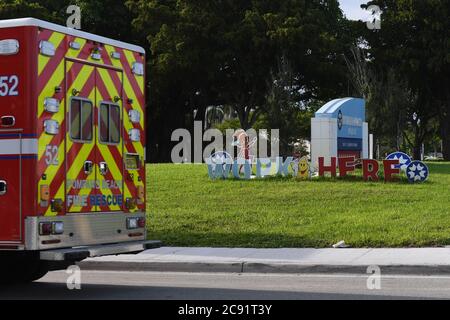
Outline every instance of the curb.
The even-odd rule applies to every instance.
[[[368,274],[368,265],[313,265],[273,263],[236,262],[224,263],[180,262],[139,262],[117,261],[85,261],[78,264],[82,270],[99,271],[117,271],[140,272],[176,272],[199,273],[252,273],[275,274],[324,274],[328,273],[341,274]],[[379,265],[382,274],[389,275],[450,275],[450,266],[446,265]]]

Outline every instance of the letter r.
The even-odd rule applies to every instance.
[[[379,170],[379,165],[378,161],[374,160],[363,159],[363,177],[365,181],[370,181],[368,180],[377,181],[379,180],[378,174]]]

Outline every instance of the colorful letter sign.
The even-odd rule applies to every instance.
[[[276,175],[286,177],[295,177],[303,180],[312,179],[312,174],[316,169],[311,170],[311,166],[307,158],[295,159],[289,157],[285,159],[278,157],[275,163],[271,163],[271,159],[256,159],[256,175],[252,175],[253,171],[251,161],[242,159],[237,159],[233,161],[229,155],[223,152],[214,154],[208,161],[208,173],[211,179],[227,179],[232,176],[236,179],[243,179],[262,178]],[[429,169],[422,161],[411,161],[411,158],[405,153],[398,152],[390,155],[382,162],[383,166],[383,177],[386,182],[396,181],[400,174],[405,173],[408,179],[412,183],[425,182],[429,176]],[[346,157],[325,159],[325,157],[319,157],[318,161],[319,165],[315,176],[323,177],[327,176],[343,178],[355,171],[356,171],[357,162],[354,157]],[[380,179],[381,168],[380,164],[377,160],[369,159],[363,159],[357,163],[361,164],[363,180],[376,182]],[[406,165],[405,169],[402,168]]]

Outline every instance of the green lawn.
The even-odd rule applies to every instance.
[[[402,182],[392,183],[365,183],[361,181],[340,180],[312,181],[297,181],[293,179],[279,179],[244,181],[231,180],[223,181],[212,181],[208,178],[206,165],[147,165],[148,182],[149,238],[161,240],[169,246],[253,247],[328,247],[342,239],[353,247],[398,247],[450,245],[450,163],[429,163],[431,174],[429,182],[414,185]]]

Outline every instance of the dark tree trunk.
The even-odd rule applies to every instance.
[[[421,160],[422,152],[422,145],[424,141],[425,136],[419,126],[418,125],[415,129],[416,132],[415,133],[413,149],[413,156],[414,160]],[[424,126],[426,126],[426,124],[424,121]]]
[[[414,160],[421,160],[421,145],[415,145],[413,148],[413,156]]]
[[[446,137],[443,137],[443,156],[445,161],[450,161],[450,137],[448,133]]]
[[[449,161],[450,161],[450,100],[448,103],[446,112],[443,112],[440,121],[441,136],[443,148],[443,154],[444,160]]]

